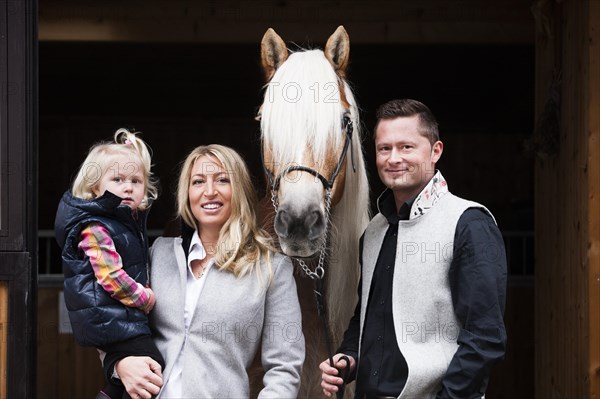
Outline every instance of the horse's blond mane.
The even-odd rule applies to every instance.
[[[340,201],[331,211],[330,254],[328,261],[326,297],[328,318],[336,346],[354,310],[359,273],[358,250],[359,239],[369,219],[369,204],[368,183],[362,148],[362,137],[357,106],[349,85],[338,76],[321,50],[307,50],[294,53],[279,68],[266,88],[262,111],[261,126],[263,139],[271,150],[275,166],[284,167],[294,162],[301,163],[304,151],[313,151],[313,160],[326,159],[328,147],[340,148],[343,144],[341,115],[343,110],[338,85],[342,82],[346,99],[350,104],[350,110],[354,128],[351,157],[349,152],[346,157],[346,175],[344,192]],[[356,173],[352,168],[351,158],[355,161]]]
[[[345,90],[346,96],[351,105],[354,129],[353,145],[352,149],[354,157],[356,172],[352,170],[351,156],[346,156],[346,176],[344,192],[340,201],[332,211],[331,252],[326,299],[328,305],[327,309],[333,337],[336,344],[340,341],[343,333],[348,326],[348,322],[353,313],[357,296],[355,294],[360,275],[359,264],[359,240],[369,220],[369,187],[362,147],[362,131],[358,113],[358,109],[350,87],[345,83]],[[344,297],[340,297],[340,293],[344,293]]]

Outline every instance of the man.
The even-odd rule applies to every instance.
[[[387,398],[409,398],[413,399],[446,398],[483,398],[493,364],[504,356],[506,336],[503,320],[506,285],[506,260],[502,237],[490,212],[482,205],[456,197],[449,192],[445,179],[434,167],[444,151],[435,117],[425,105],[415,100],[391,100],[378,109],[375,133],[376,161],[379,176],[387,188],[378,199],[378,213],[369,224],[360,242],[362,275],[359,287],[359,301],[334,361],[338,369],[346,368],[346,362],[338,360],[344,354],[350,358],[350,372],[356,380],[356,399]],[[330,397],[342,382],[337,370],[324,361],[321,365],[323,393]]]

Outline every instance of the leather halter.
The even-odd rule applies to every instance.
[[[353,128],[353,123],[348,115],[343,115],[343,130],[345,130],[346,138],[343,149],[335,169],[331,177],[328,179],[314,169],[300,165],[291,166],[285,169],[274,178],[272,173],[266,165],[264,158],[264,151],[261,145],[261,159],[264,171],[268,179],[270,188],[273,193],[277,192],[279,188],[281,180],[283,177],[293,171],[297,171],[309,173],[319,179],[327,191],[332,190],[333,186],[342,166],[347,152],[352,142]],[[351,150],[350,152],[352,165],[354,173],[356,171],[353,154]]]

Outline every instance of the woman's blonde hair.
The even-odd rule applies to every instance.
[[[116,163],[115,158],[122,156],[127,156],[134,162],[143,169],[145,192],[144,197],[139,207],[140,211],[146,208],[158,197],[158,188],[157,181],[152,174],[151,169],[151,155],[149,146],[133,132],[123,128],[116,130],[113,142],[104,142],[96,144],[90,148],[88,155],[81,165],[73,184],[71,192],[76,197],[83,199],[92,199],[96,197],[94,190],[100,182],[101,178]]]
[[[259,227],[255,210],[258,204],[257,196],[245,163],[241,156],[234,150],[222,145],[213,144],[195,148],[187,157],[182,166],[179,178],[177,196],[178,214],[186,224],[200,232],[202,228],[193,215],[189,201],[189,190],[192,170],[196,161],[203,156],[207,156],[217,160],[229,176],[232,194],[231,203],[231,216],[221,228],[217,248],[214,259],[216,264],[222,270],[227,270],[239,277],[256,270],[259,276],[261,272],[258,266],[262,258],[268,269],[269,278],[272,277],[271,254],[275,249],[272,239],[267,232]]]

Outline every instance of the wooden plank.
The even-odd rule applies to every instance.
[[[536,105],[536,115],[540,115],[548,98],[552,74],[555,70],[561,73],[560,98],[560,146],[557,154],[548,158],[539,158],[536,163],[536,302],[536,328],[535,395],[541,398],[586,398],[589,393],[589,345],[590,341],[589,300],[589,280],[590,266],[588,260],[589,212],[589,141],[587,129],[589,111],[587,94],[588,88],[588,2],[547,3],[556,8],[548,15],[551,35],[539,35],[537,40],[539,61],[536,66],[537,79],[536,94],[539,101]]]
[[[589,397],[593,399],[600,398],[600,1],[591,1],[589,5],[588,23],[589,29],[589,52],[588,69],[589,73],[588,90],[588,129],[589,139],[588,168],[588,183],[589,187],[588,198],[589,215],[588,219],[589,227],[589,247],[588,256],[589,270],[588,274],[589,288],[589,374],[590,381],[589,388]]]
[[[8,281],[0,281],[0,399],[4,399],[7,398],[7,373],[6,373],[8,365],[7,360],[8,325],[8,309],[9,305],[8,286]]]
[[[57,363],[58,355],[58,332],[57,289],[39,289],[38,291],[38,300],[37,313],[38,317],[37,340],[37,398],[41,399],[46,398],[54,398],[58,397],[57,384],[59,372],[67,366]],[[75,379],[72,383],[76,383]]]
[[[586,130],[587,103],[584,94],[587,88],[586,69],[583,61],[587,53],[586,30],[587,22],[585,2],[569,2],[563,4],[562,71],[562,96],[561,141],[565,144],[560,153],[560,194],[562,206],[556,209],[556,213],[562,222],[560,226],[561,239],[560,262],[555,265],[561,278],[558,288],[561,294],[554,297],[559,300],[555,316],[557,321],[557,340],[551,344],[560,344],[560,357],[554,357],[556,367],[554,375],[557,382],[553,394],[559,393],[560,397],[586,398],[587,392],[588,377],[587,364],[588,343],[586,337],[588,331],[587,262],[588,208],[586,199],[588,187],[586,171],[588,158],[588,144]]]
[[[535,203],[534,209],[535,217],[535,255],[536,263],[535,286],[535,335],[536,339],[535,362],[535,390],[540,398],[549,398],[549,383],[554,366],[549,348],[553,339],[552,332],[557,326],[551,326],[555,305],[551,299],[552,283],[551,274],[556,268],[554,254],[557,253],[558,237],[557,220],[547,216],[556,214],[558,195],[558,184],[553,183],[556,179],[558,160],[555,156],[539,154],[536,159],[535,172],[536,178],[534,183]],[[545,30],[539,29],[536,32],[536,57],[535,106],[536,124],[540,125],[548,99],[548,92],[552,79],[554,66],[556,62],[557,41],[551,39]],[[545,16],[544,20],[549,20],[551,29],[556,23],[552,14]],[[543,132],[536,132],[535,140],[543,144]],[[549,198],[555,199],[555,201],[546,200]],[[554,29],[554,36],[558,35]]]
[[[35,345],[34,335],[35,321],[35,267],[37,263],[37,209],[35,185],[37,181],[37,168],[33,166],[37,139],[37,29],[37,9],[35,0],[17,1],[0,1],[0,279],[7,281],[2,283],[0,307],[1,342],[0,347],[0,397],[32,399],[36,388],[34,379]]]
[[[81,347],[76,344],[72,335],[59,333],[58,298],[61,287],[48,287],[38,289],[38,363],[37,384],[38,388],[37,399],[60,398],[90,398],[95,397],[99,390],[104,384],[104,380],[97,351],[93,348]]]

